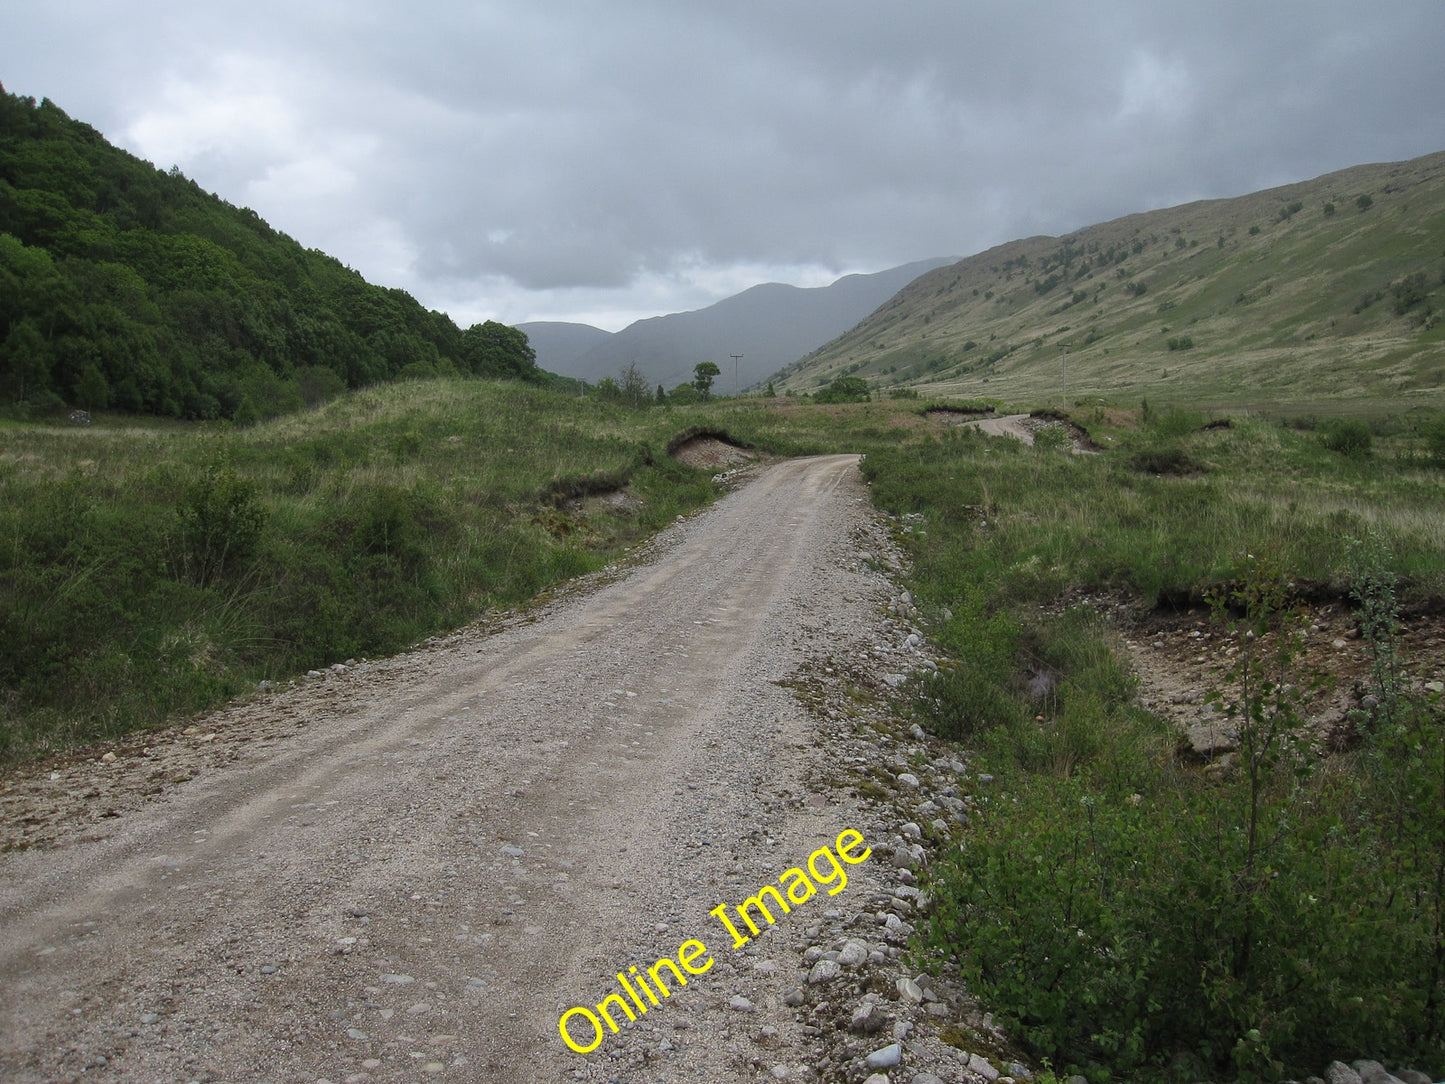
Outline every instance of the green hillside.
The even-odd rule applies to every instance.
[[[940,394],[1016,398],[1152,397],[1225,405],[1315,404],[1327,410],[1331,401],[1437,405],[1445,394],[1445,284],[1445,152],[1398,164],[1362,166],[1301,183],[1233,199],[1209,201],[1126,217],[1059,238],[1038,237],[1012,242],[925,275],[852,331],[784,370],[775,380],[780,390],[813,391],[841,375],[859,375],[879,387],[918,386]]]
[[[343,264],[272,229],[253,210],[231,206],[173,170],[167,173],[112,146],[92,127],[71,119],[53,103],[6,94],[0,87],[0,407],[110,409],[185,418],[254,420],[319,402],[339,391],[401,378],[456,374],[546,380],[523,334],[491,321],[461,331],[444,313],[428,311],[404,291],[373,286]]]

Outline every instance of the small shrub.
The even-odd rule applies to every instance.
[[[240,567],[254,554],[268,516],[259,501],[255,485],[237,476],[235,469],[212,467],[186,489],[177,509],[181,547],[179,563],[184,574],[197,585],[204,586]]]
[[[871,399],[868,383],[862,378],[854,376],[838,376],[823,390],[814,395],[815,402],[825,403],[867,402]]]
[[[1319,438],[1322,445],[1329,450],[1353,458],[1364,458],[1372,454],[1373,436],[1369,427],[1363,422],[1356,420],[1336,420],[1324,425]]]
[[[1141,473],[1154,475],[1181,476],[1202,473],[1204,468],[1177,444],[1168,443],[1155,445],[1132,453],[1128,460],[1130,468]]]
[[[1429,288],[1428,278],[1424,272],[1415,272],[1392,284],[1389,289],[1395,299],[1393,310],[1396,315],[1405,315],[1414,308],[1427,300]]]
[[[917,690],[916,706],[932,732],[947,740],[966,740],[987,729],[1006,724],[1019,713],[1017,707],[981,668],[967,663],[940,672],[938,676]]]
[[[1445,467],[1445,412],[1436,415],[1421,426],[1420,433],[1424,441],[1426,456],[1431,463],[1438,467]]]
[[[986,615],[979,603],[968,603],[944,625],[940,639],[953,651],[957,663],[917,688],[914,702],[932,730],[940,736],[954,740],[966,738],[985,730],[1018,720],[1019,707],[1005,691],[1013,669],[1018,646],[1019,629],[1003,614]]]
[[[618,382],[620,397],[624,403],[636,409],[646,408],[653,404],[654,398],[649,383],[637,367],[635,362],[630,362],[621,372]]]

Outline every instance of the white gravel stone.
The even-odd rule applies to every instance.
[[[869,1053],[865,1059],[866,1066],[871,1069],[880,1069],[896,1067],[902,1063],[902,1046],[898,1043],[894,1043]]]
[[[814,964],[808,975],[807,982],[814,985],[824,984],[833,981],[842,973],[842,968],[836,960],[821,959]]]

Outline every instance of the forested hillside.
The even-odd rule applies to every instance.
[[[451,373],[544,381],[524,334],[490,320],[462,331],[446,314],[425,309],[405,291],[373,286],[340,262],[272,229],[253,210],[232,206],[172,169],[167,173],[109,144],[101,134],[48,101],[10,95],[0,88],[0,405],[29,409],[116,409],[186,418],[254,420],[318,402],[341,390],[402,378]]]

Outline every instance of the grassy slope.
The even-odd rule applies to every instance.
[[[720,424],[712,409],[629,411],[518,384],[432,380],[349,394],[321,409],[242,429],[108,417],[87,428],[0,422],[0,640],[7,645],[0,667],[0,758],[91,740],[202,709],[265,678],[279,678],[354,656],[387,654],[494,608],[522,602],[560,579],[600,567],[630,543],[715,495],[709,472],[683,468],[665,455],[669,439],[692,426]],[[812,450],[820,441],[798,426],[796,436],[735,410],[731,420],[744,434],[791,452]],[[625,486],[635,504],[568,503],[568,497]]]
[[[779,388],[810,392],[840,374],[856,374],[882,385],[911,385],[942,394],[1033,400],[1061,397],[1066,349],[1068,397],[1136,401],[1143,396],[1202,405],[1354,410],[1445,402],[1445,330],[1425,312],[1445,307],[1445,153],[1404,163],[1366,166],[1262,193],[1130,216],[1059,238],[1040,237],[1012,242],[924,276],[853,331],[783,371]],[[1424,275],[1428,297],[1397,315],[1391,287],[1413,274]],[[1193,348],[1170,350],[1169,340],[1192,339]],[[1355,200],[1368,194],[1374,203],[1362,212]]]
[[[0,761],[80,744],[204,709],[265,679],[279,679],[348,658],[392,653],[488,611],[523,603],[560,581],[601,567],[635,542],[717,495],[711,471],[683,467],[667,455],[670,442],[695,429],[719,430],[767,452],[792,455],[893,445],[927,430],[926,420],[900,403],[840,408],[744,401],[639,410],[514,383],[441,380],[383,386],[343,396],[321,408],[246,428],[107,416],[85,429],[63,424],[0,422],[0,681]],[[619,489],[627,501],[590,499]]]

